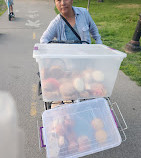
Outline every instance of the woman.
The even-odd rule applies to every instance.
[[[69,41],[78,41],[80,40],[72,31],[65,22],[60,15],[60,14],[65,18],[81,38],[81,41],[86,41],[89,43],[91,43],[90,33],[97,43],[95,44],[102,44],[101,37],[99,34],[97,27],[87,10],[84,8],[78,7],[74,7],[72,6],[73,2],[73,0],[55,0],[55,3],[56,7],[60,13],[59,15],[57,15],[55,19],[51,21],[51,23],[43,34],[40,40],[40,43],[47,43],[54,39],[55,36],[58,39],[56,40]]]
[[[9,16],[10,14],[13,18],[15,16],[13,10],[13,3],[14,5],[13,0],[5,0],[6,3],[9,9]]]

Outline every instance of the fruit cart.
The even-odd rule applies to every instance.
[[[42,115],[42,127],[40,127],[40,134],[41,146],[46,148],[46,155],[50,158],[76,158],[95,153],[115,147],[121,144],[121,142],[126,140],[125,129],[127,129],[127,125],[117,103],[111,104],[110,98],[122,60],[126,57],[126,54],[117,50],[112,49],[102,44],[61,44],[57,44],[35,44],[33,53],[33,57],[36,58],[36,62],[38,62],[41,82],[43,100],[45,103],[45,110]],[[51,105],[56,102],[59,105],[51,109]]]

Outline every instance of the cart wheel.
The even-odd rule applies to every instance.
[[[45,105],[45,109],[47,110],[51,109],[51,106],[52,102],[46,102],[44,103]]]
[[[8,19],[9,17],[9,21],[11,21],[11,15],[9,13]]]

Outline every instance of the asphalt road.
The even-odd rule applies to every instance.
[[[47,26],[51,20],[55,17],[54,6],[53,0],[25,0],[23,1],[19,0],[15,0],[14,10],[15,12],[16,18],[13,22],[9,22],[7,16],[7,12],[2,16],[0,18],[0,90],[10,92],[16,101],[19,118],[18,121],[19,127],[24,131],[25,135],[25,150],[24,150],[26,158],[45,158],[46,156],[45,149],[40,149],[39,144],[37,121],[40,126],[41,124],[41,114],[44,110],[42,98],[37,96],[37,91],[38,77],[36,74],[38,71],[38,66],[36,62],[32,57],[33,48],[34,44],[39,42],[40,37]],[[135,82],[131,81],[123,72],[119,71],[119,73],[115,85],[111,98],[112,102],[117,102],[129,128],[125,132],[128,139],[118,147],[94,154],[85,157],[92,158],[90,157],[99,158],[141,158],[141,114],[140,116],[141,108],[141,87],[137,86]]]

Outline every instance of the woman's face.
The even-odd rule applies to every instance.
[[[73,0],[55,0],[56,7],[61,14],[64,15],[65,15],[72,11],[72,8]]]

